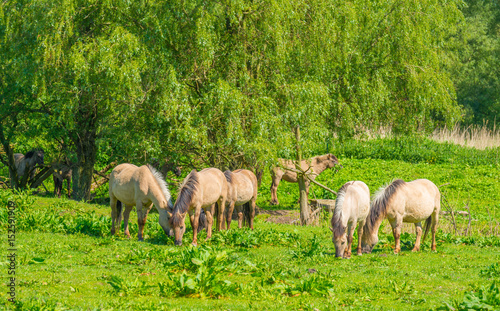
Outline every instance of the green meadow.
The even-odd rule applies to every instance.
[[[449,208],[460,212],[468,204],[471,217],[456,216],[456,233],[448,215],[442,215],[439,227],[437,252],[430,252],[430,238],[425,241],[421,252],[411,253],[415,237],[413,227],[407,225],[402,236],[402,253],[393,255],[393,239],[388,225],[385,221],[379,234],[380,240],[371,255],[355,256],[348,260],[336,259],[328,225],[330,215],[323,213],[319,226],[304,227],[267,222],[269,215],[264,213],[256,216],[256,230],[237,229],[233,221],[232,230],[216,233],[210,241],[205,241],[205,232],[201,233],[200,245],[195,248],[189,245],[192,235],[188,228],[182,248],[173,246],[173,239],[166,237],[158,223],[157,213],[151,213],[145,228],[145,242],[136,241],[137,223],[134,211],[131,216],[133,239],[110,236],[110,210],[104,198],[97,203],[89,204],[39,194],[0,192],[1,204],[6,207],[8,200],[16,202],[16,243],[17,247],[16,288],[17,304],[7,302],[7,290],[0,292],[3,308],[21,310],[197,310],[210,309],[233,310],[259,309],[324,310],[497,310],[500,306],[500,239],[499,234],[500,190],[497,165],[457,163],[432,163],[377,159],[352,159],[345,156],[340,158],[343,169],[326,171],[317,180],[336,190],[346,181],[357,179],[365,181],[373,194],[377,188],[395,178],[405,179],[428,178],[441,187]],[[262,209],[298,209],[298,193],[296,184],[281,183],[278,192],[281,205],[270,207],[269,202],[270,175],[265,174],[259,192],[258,206]],[[331,195],[315,186],[310,197],[327,198]],[[2,208],[0,220],[4,234],[7,221],[6,208]],[[3,255],[7,252],[6,234],[0,246]],[[7,272],[7,262],[3,261],[1,268]],[[470,231],[464,234],[470,220]]]

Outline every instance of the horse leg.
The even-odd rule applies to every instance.
[[[273,174],[272,178],[272,182],[270,190],[271,190],[271,205],[278,205],[279,203],[277,196],[277,189],[281,180],[281,176],[277,176]]]
[[[393,234],[395,241],[395,247],[394,252],[395,254],[399,253],[401,249],[400,244],[401,227],[402,226],[398,223],[393,226],[392,225],[393,230]]]
[[[117,205],[117,200],[115,196],[110,195],[110,199],[111,213],[112,220],[111,235],[115,235],[117,232],[117,220],[118,216]]]
[[[363,228],[366,222],[366,219],[358,224],[358,238],[357,251],[357,255],[361,256],[362,254],[362,249],[361,244],[363,233]]]
[[[421,222],[417,222],[419,223],[415,223],[416,235],[416,241],[413,249],[411,250],[414,252],[419,251],[420,249],[421,240],[422,232],[422,226]]]
[[[217,231],[221,231],[223,220],[224,222],[224,212],[225,208],[226,198],[223,198],[218,201],[218,206],[217,225]]]
[[[232,201],[229,205],[229,207],[227,211],[226,212],[226,216],[225,214],[226,220],[227,228],[229,231],[232,220],[232,216],[235,206],[235,202]],[[238,222],[239,228],[241,228],[240,224]],[[225,227],[224,229],[226,229]],[[238,208],[237,209],[238,211]]]
[[[344,258],[349,258],[351,257],[352,249],[353,236],[356,222],[354,222],[349,224],[348,223],[348,227],[347,234],[348,232],[347,241],[347,245],[346,249],[344,253]]]
[[[439,212],[435,212],[432,216],[432,221],[431,225],[432,235],[431,249],[432,251],[436,251],[436,247],[437,247],[435,238],[437,226],[439,219]]]
[[[199,220],[201,212],[201,206],[198,206],[189,212],[191,223],[193,231],[193,240],[192,244],[193,246],[197,246],[197,236],[198,232]]]
[[[149,210],[147,206],[143,205],[142,201],[138,200],[136,203],[136,207],[138,219],[138,240],[140,241],[144,241],[143,232],[144,232],[144,228]]]
[[[123,214],[124,224],[124,233],[128,238],[132,237],[130,236],[129,227],[129,219],[130,213],[133,207],[132,205],[125,205],[125,209]]]
[[[213,216],[213,215],[215,212],[215,203],[205,210],[206,217],[207,223],[207,239],[211,238],[212,234]]]

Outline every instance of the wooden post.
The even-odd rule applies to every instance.
[[[307,196],[304,175],[303,173],[297,173],[299,187],[300,193],[300,215],[301,225],[307,225],[310,217],[310,213],[309,208]],[[297,163],[299,167],[302,160],[302,156],[300,146],[300,129],[298,125],[295,129],[296,142],[297,158]]]

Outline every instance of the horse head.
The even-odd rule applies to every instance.
[[[339,226],[343,228],[337,228],[335,229],[331,228],[329,229],[333,232],[332,241],[335,247],[335,257],[339,257],[342,258],[344,257],[344,253],[347,245],[347,235],[345,231],[345,227],[341,226]],[[344,229],[341,233],[336,231],[338,231],[338,229]]]
[[[378,230],[374,230],[372,226],[371,230],[365,223],[365,225],[363,229],[363,234],[361,239],[361,243],[362,253],[371,253],[374,247],[378,242]]]
[[[327,158],[326,160],[328,169],[329,168],[331,168],[337,165],[339,165],[339,161],[338,161],[337,157],[332,154],[327,154]]]
[[[43,149],[34,149],[25,154],[25,158],[28,159],[33,166],[37,164],[43,166],[44,164],[44,153]]]

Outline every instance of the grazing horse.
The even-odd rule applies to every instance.
[[[71,192],[70,183],[72,176],[72,170],[70,164],[67,162],[59,162],[52,165],[53,172],[54,190],[54,195],[60,197],[62,193],[64,180],[67,184],[68,197],[71,197]]]
[[[227,169],[224,174],[228,183],[228,195],[226,203],[226,208],[228,208],[225,216],[228,230],[230,227],[233,211],[235,207],[238,215],[238,227],[241,229],[244,221],[253,231],[253,222],[255,215],[255,204],[257,196],[258,184],[256,175],[251,171],[243,169],[239,169],[232,172]]]
[[[272,177],[271,192],[271,204],[274,205],[280,204],[277,197],[277,189],[279,184],[282,179],[288,182],[294,183],[298,182],[297,173],[291,171],[286,169],[296,169],[294,160],[278,159],[279,166],[272,168],[271,173]],[[308,173],[310,173],[310,178],[314,179],[326,169],[331,168],[339,164],[338,160],[333,154],[328,154],[324,155],[318,156],[309,159],[301,161],[301,168]],[[306,184],[306,191],[308,196],[309,190],[309,182],[306,178],[305,182]]]
[[[145,165],[138,167],[132,164],[125,163],[119,165],[114,168],[110,175],[109,184],[109,188],[112,222],[111,234],[113,235],[119,231],[119,227],[121,223],[122,211],[122,202],[125,206],[125,210],[123,213],[125,234],[130,237],[128,224],[130,212],[135,204],[137,213],[139,230],[138,235],[139,241],[143,241],[143,233],[148,213],[154,204],[159,214],[159,224],[167,235],[171,236],[172,232],[169,225],[169,217],[173,208],[170,194],[163,176],[151,166]]]
[[[197,245],[197,230],[201,209],[205,210],[207,222],[207,239],[211,238],[212,234],[213,215],[215,214],[215,207],[217,202],[217,230],[221,230],[224,215],[224,211],[228,192],[228,185],[224,173],[216,168],[207,168],[198,172],[193,169],[180,186],[179,194],[174,205],[173,214],[171,218],[171,226],[173,227],[175,236],[175,245],[182,245],[182,239],[185,228],[185,217],[188,212],[190,216],[191,225],[193,229],[193,245]]]
[[[346,183],[339,189],[331,222],[331,230],[333,234],[332,240],[336,251],[335,256],[338,257],[350,258],[354,231],[358,224],[358,239],[357,254],[361,256],[361,238],[363,234],[363,228],[370,209],[370,194],[368,186],[363,181],[351,181]]]
[[[33,149],[24,155],[20,153],[14,153],[14,161],[17,172],[18,178],[20,181],[27,173],[29,178],[29,179],[33,180],[35,176],[35,167],[38,163],[38,165],[44,165],[44,153],[43,149]],[[11,178],[12,180],[12,175]]]
[[[422,231],[422,221],[426,220],[423,241],[427,235],[430,227],[432,227],[432,237],[431,250],[436,250],[435,232],[438,223],[440,208],[440,192],[436,185],[427,179],[420,179],[409,182],[406,182],[400,179],[396,179],[389,185],[380,189],[375,195],[372,201],[369,215],[365,224],[362,239],[362,251],[369,254],[378,240],[378,234],[379,228],[383,219],[387,218],[391,224],[395,241],[395,248],[394,253],[400,253],[400,235],[403,222],[414,223],[416,230],[416,240],[413,251],[419,251],[420,247]]]

